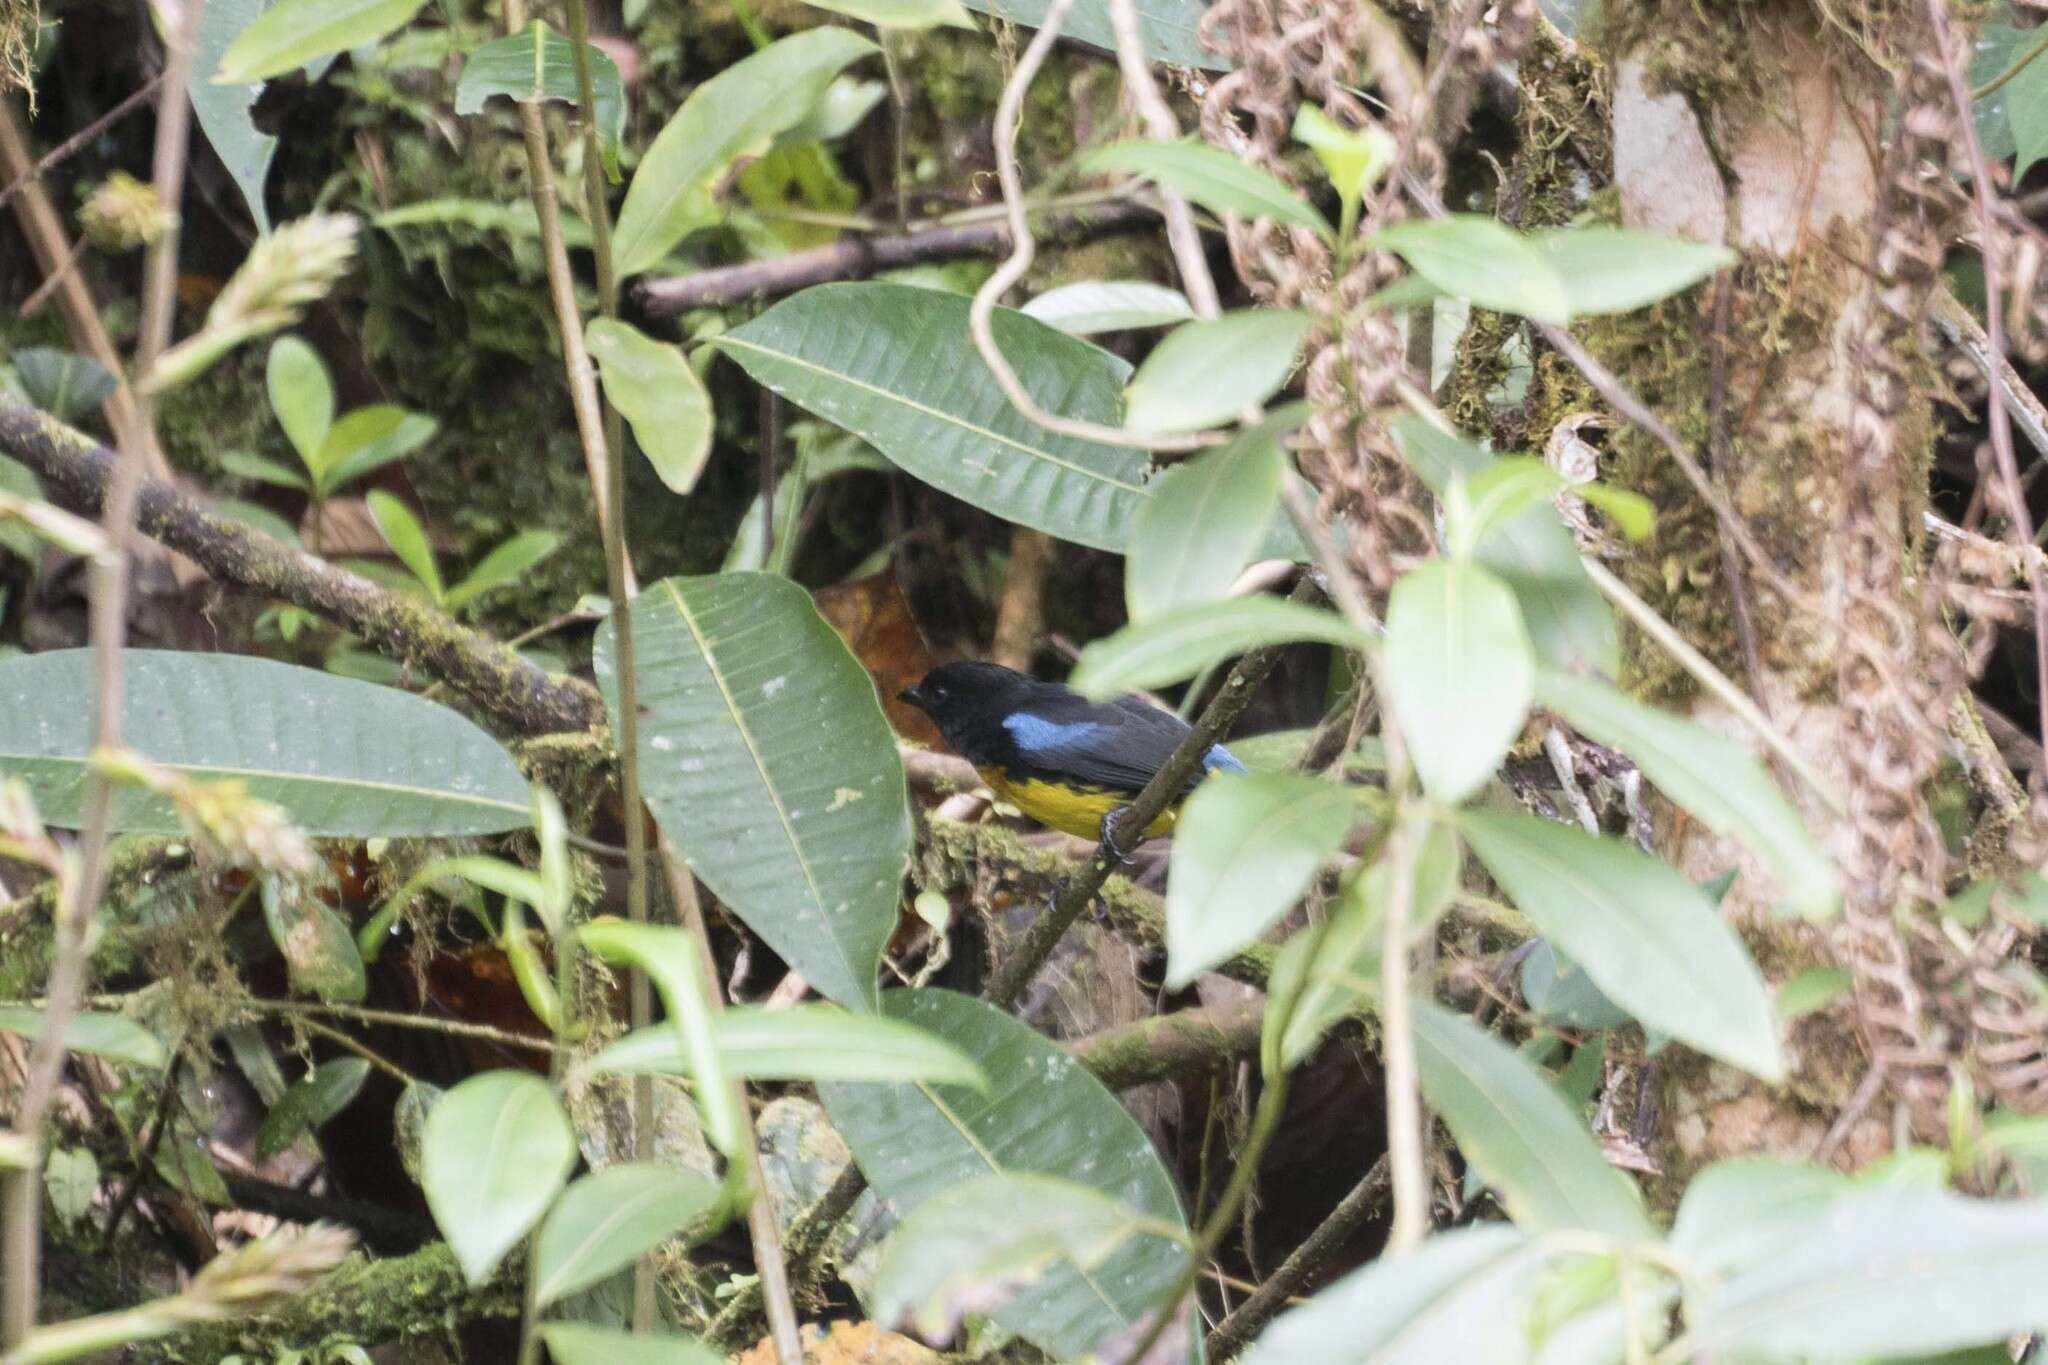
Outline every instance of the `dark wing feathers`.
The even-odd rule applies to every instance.
[[[1122,698],[1103,706],[1091,705],[1072,693],[1007,717],[1003,725],[1012,738],[1023,769],[1133,793],[1144,786],[1167,761],[1191,728],[1175,715],[1132,698]]]

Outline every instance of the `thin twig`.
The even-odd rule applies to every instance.
[[[1979,220],[1986,309],[1986,337],[1995,376],[1987,386],[1991,441],[2008,504],[2007,513],[2023,555],[2035,626],[2035,671],[2040,737],[2048,743],[2048,589],[2036,556],[2026,552],[2035,543],[2032,519],[2018,471],[2002,375],[2006,362],[2000,283],[2000,239],[1990,183],[1990,169],[1977,135],[1971,94],[1955,53],[1945,0],[1928,0],[1927,7],[1968,161]]]
[[[1383,1209],[1390,1186],[1389,1157],[1383,1152],[1363,1178],[1343,1197],[1329,1215],[1239,1307],[1222,1320],[1206,1339],[1209,1358],[1219,1364],[1236,1356],[1289,1300],[1308,1286],[1309,1281],[1370,1217]]]
[[[107,129],[137,109],[153,95],[168,74],[167,70],[159,73],[102,115],[56,146],[0,189],[0,207],[4,207],[13,197],[31,183],[39,180],[48,171],[75,153]]]
[[[88,933],[104,889],[117,788],[115,780],[95,770],[87,779],[85,827],[68,893],[60,896],[45,1010],[28,1060],[14,1125],[24,1150],[37,1156],[24,1168],[8,1172],[4,1242],[5,1289],[0,1289],[0,1343],[17,1348],[35,1326],[39,1281],[41,1190],[40,1136],[43,1120],[55,1095],[66,1057],[66,1032],[83,990],[88,958]],[[89,590],[93,742],[96,749],[119,748],[124,685],[122,652],[126,631],[128,562],[125,547],[133,526],[154,416],[154,398],[146,393],[137,397],[134,420],[122,435],[122,457],[114,469],[103,521],[106,546],[93,557]],[[181,201],[191,108],[186,89],[202,0],[192,0],[169,28],[165,74],[160,89],[152,179],[159,202],[173,209],[173,218],[150,248],[145,267],[141,322],[134,373],[147,374],[170,342],[179,234],[174,211]]]
[[[1418,844],[1411,814],[1398,812],[1385,849],[1391,885],[1383,913],[1380,1017],[1382,1062],[1387,1093],[1387,1153],[1390,1165],[1394,1215],[1387,1245],[1387,1255],[1402,1256],[1420,1244],[1430,1227],[1429,1177],[1425,1161],[1423,1119],[1413,1027],[1410,926]],[[1389,787],[1395,786],[1390,766]],[[1391,735],[1395,726],[1383,727]]]
[[[1152,139],[1163,141],[1177,140],[1181,133],[1174,117],[1152,78],[1151,59],[1145,51],[1134,0],[1110,0],[1109,7],[1121,75]],[[1218,295],[1188,200],[1175,190],[1161,188],[1168,241],[1187,296],[1198,318],[1214,319],[1221,313]]]
[[[239,1008],[262,1014],[294,1016],[308,1014],[320,1014],[371,1024],[412,1029],[480,1040],[545,1053],[556,1050],[556,1045],[544,1037],[518,1033],[468,1021],[435,1018],[419,1014],[305,1000],[248,999],[237,1002]]]
[[[1945,285],[1933,293],[1929,315],[1950,342],[1963,351],[1990,383],[2002,386],[2011,419],[2039,454],[2048,455],[2048,410],[2009,361],[1994,357],[1988,335],[1970,312]]]

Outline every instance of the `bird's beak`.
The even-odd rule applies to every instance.
[[[914,685],[904,689],[896,695],[898,700],[920,708],[924,707],[926,699],[918,686]]]

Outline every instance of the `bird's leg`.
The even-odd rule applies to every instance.
[[[1142,833],[1127,847],[1121,840],[1121,824],[1133,808],[1129,805],[1120,805],[1110,810],[1104,817],[1101,824],[1099,854],[1109,860],[1113,866],[1125,866],[1130,864],[1137,845],[1143,841]]]

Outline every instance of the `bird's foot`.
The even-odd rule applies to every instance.
[[[1126,866],[1130,864],[1137,845],[1143,841],[1142,833],[1138,834],[1127,847],[1122,840],[1121,825],[1130,814],[1132,807],[1128,805],[1121,805],[1108,812],[1101,823],[1099,854],[1115,866]]]

